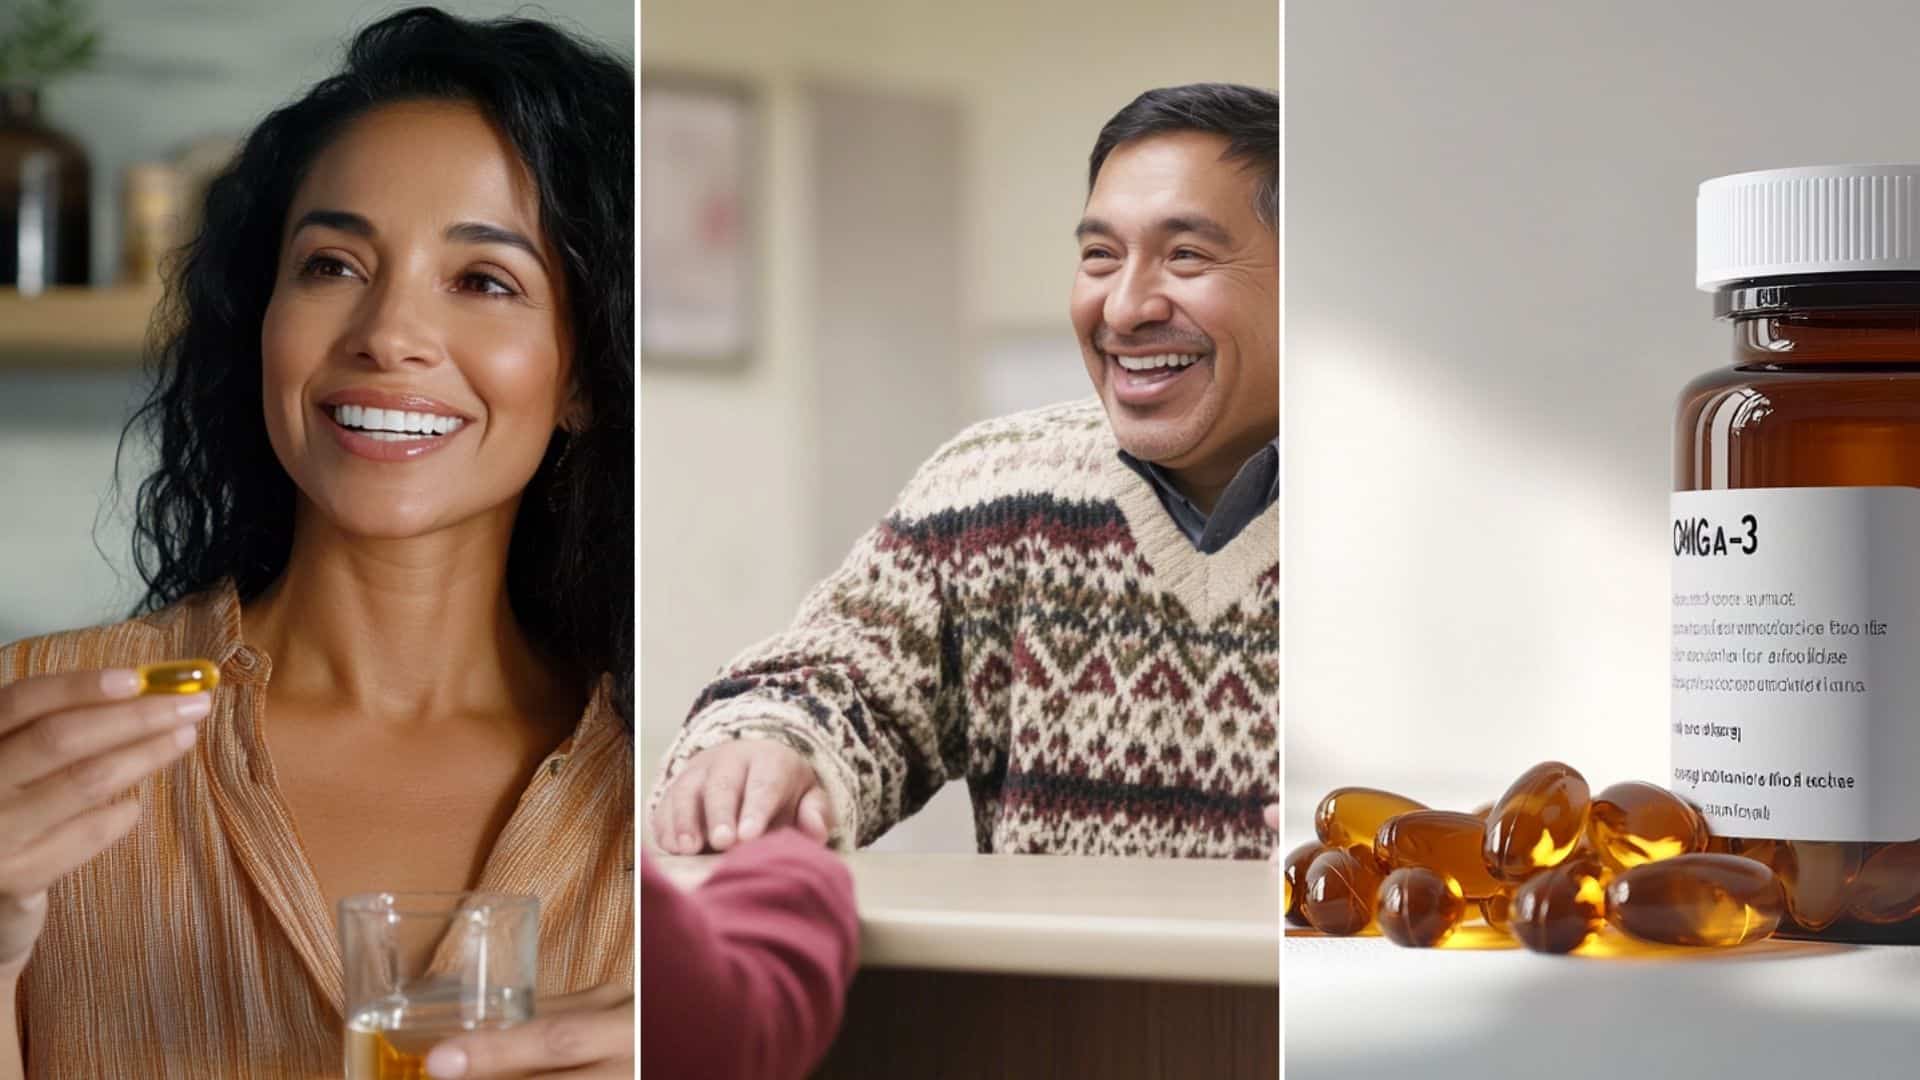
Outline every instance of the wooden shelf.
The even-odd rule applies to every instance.
[[[151,314],[161,294],[156,287],[58,288],[29,298],[12,289],[0,289],[0,370],[132,369],[139,366]]]

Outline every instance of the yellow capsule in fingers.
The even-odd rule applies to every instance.
[[[141,694],[172,694],[183,695],[211,691],[218,686],[220,678],[217,665],[208,659],[193,659],[143,665],[137,669]]]

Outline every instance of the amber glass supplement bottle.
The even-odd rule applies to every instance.
[[[1920,943],[1920,834],[1920,610],[1920,309],[1920,165],[1841,165],[1745,173],[1708,180],[1698,189],[1698,283],[1733,330],[1731,364],[1693,380],[1681,395],[1676,428],[1672,508],[1671,789],[1698,806],[1712,831],[1773,865],[1787,891],[1781,934],[1843,941]]]

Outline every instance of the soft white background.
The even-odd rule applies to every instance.
[[[1668,549],[1671,431],[1677,391],[1691,376],[1727,362],[1732,334],[1693,286],[1695,186],[1712,175],[1781,165],[1920,160],[1911,74],[1920,5],[1869,0],[1819,5],[1761,2],[1559,4],[1292,0],[1287,9],[1286,718],[1288,833],[1297,838],[1314,799],[1338,783],[1373,784],[1465,808],[1496,795],[1512,776],[1539,759],[1564,758],[1599,785],[1626,778],[1661,780],[1666,769]]]
[[[932,450],[974,419],[1090,394],[1066,312],[1088,152],[1102,122],[1143,89],[1198,80],[1277,85],[1278,8],[1272,0],[1227,0],[1198,8],[1172,0],[981,0],[822,0],[801,5],[744,0],[646,0],[641,37],[643,75],[728,79],[752,97],[757,115],[757,344],[744,369],[724,374],[642,363],[641,759],[645,784],[703,683],[734,653],[786,625],[805,591],[834,567]],[[969,852],[975,846],[964,786],[956,783],[881,841],[881,847]],[[672,274],[673,266],[646,264],[642,274]]]

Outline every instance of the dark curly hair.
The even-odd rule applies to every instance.
[[[474,22],[421,6],[397,13],[363,29],[349,45],[343,69],[263,120],[207,192],[199,231],[172,265],[149,356],[153,387],[121,436],[141,430],[157,450],[158,464],[138,487],[133,557],[147,590],[135,613],[150,612],[232,578],[244,600],[258,595],[283,573],[291,553],[295,489],[269,444],[262,407],[262,331],[290,200],[315,157],[356,118],[382,105],[412,100],[453,100],[477,106],[513,144],[538,187],[541,227],[564,263],[577,392],[589,415],[579,431],[556,434],[522,498],[508,556],[507,585],[515,616],[538,646],[585,678],[612,673],[615,707],[632,730],[634,670],[633,491],[634,426],[633,197],[633,73],[621,58],[549,25],[520,17]]]

